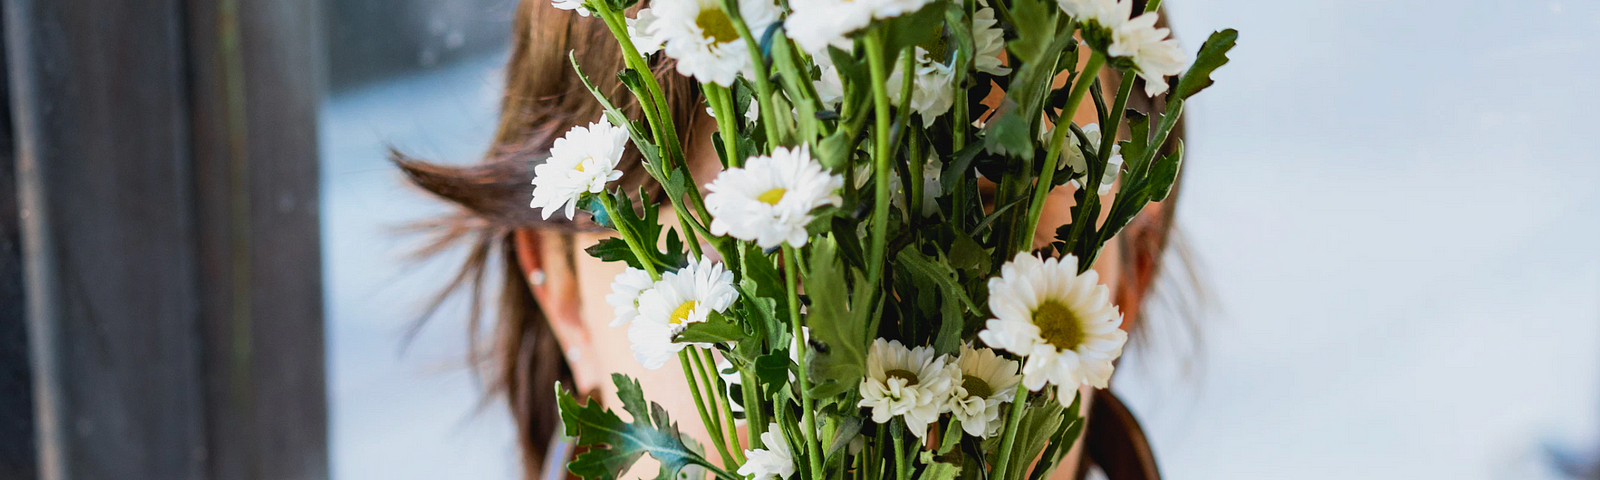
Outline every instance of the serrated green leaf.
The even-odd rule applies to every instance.
[[[1173,93],[1179,99],[1186,99],[1215,83],[1210,76],[1215,70],[1228,62],[1227,53],[1236,45],[1238,33],[1235,29],[1226,29],[1214,33],[1204,42],[1189,69],[1182,77]]]
[[[1013,448],[1011,465],[1016,466],[1016,471],[1021,471],[1046,448],[1050,439],[1057,431],[1064,421],[1063,408],[1054,399],[1046,399],[1042,402],[1030,405],[1024,412]]]
[[[1050,46],[1056,38],[1056,16],[1060,10],[1054,3],[1044,0],[1016,0],[1011,4],[1013,27],[1017,37],[1006,44],[1007,49],[1021,64],[1042,63],[1046,57],[1060,51],[1051,51]]]
[[[597,243],[585,249],[587,254],[604,262],[611,262],[622,261],[634,268],[643,269],[642,264],[631,249],[623,239],[615,237],[610,237],[601,240]]]
[[[796,366],[787,353],[789,349],[783,348],[769,354],[758,356],[755,361],[755,375],[764,385],[775,386],[780,386],[787,383]]]
[[[871,340],[867,327],[865,306],[852,306],[852,298],[860,302],[871,292],[864,281],[851,281],[849,271],[839,260],[837,243],[831,234],[817,239],[811,248],[809,274],[805,280],[804,286],[811,301],[806,320],[815,348],[808,349],[810,358],[806,362],[813,389],[806,394],[815,398],[830,397],[856,389],[864,370],[867,347]],[[848,285],[855,283],[853,295]]]
[[[728,320],[725,316],[714,312],[707,317],[707,321],[690,323],[677,335],[673,338],[673,342],[688,343],[709,343],[716,344],[741,340],[748,336],[742,327]]]
[[[883,58],[887,65],[896,65],[897,57],[904,49],[931,42],[942,34],[946,7],[943,1],[932,2],[913,13],[905,14],[886,20],[883,27],[889,34],[885,40],[884,46],[885,50]]]
[[[972,162],[983,149],[983,144],[973,142],[954,154],[954,161],[948,162],[941,174],[940,179],[941,191],[948,192],[953,191],[956,182],[968,178]]]
[[[1013,107],[1008,109],[1002,104],[1003,111],[998,118],[985,125],[984,146],[986,151],[998,155],[1003,155],[1025,159],[1031,159],[1035,149],[1034,143],[1030,135],[1030,125],[1016,112],[1015,101],[1008,98],[1004,101]]]
[[[957,275],[948,262],[928,257],[912,248],[902,249],[896,257],[898,265],[904,267],[912,277],[931,282],[938,289],[941,321],[932,344],[937,354],[953,354],[959,351],[966,318],[963,309],[978,315],[978,310],[958,281]]]
[[[1151,168],[1148,178],[1149,186],[1149,201],[1163,201],[1170,192],[1178,177],[1182,166],[1183,144],[1181,138],[1175,142],[1173,152],[1155,161]]]
[[[676,426],[658,404],[649,403],[648,407],[638,382],[620,374],[614,374],[613,379],[625,409],[634,419],[630,422],[626,422],[592,398],[587,405],[580,405],[569,393],[557,386],[558,405],[566,435],[575,439],[576,445],[591,447],[568,463],[568,470],[579,477],[589,479],[615,479],[630,468],[642,455],[647,454],[661,463],[661,475],[674,476],[688,466],[706,464],[705,460],[686,445]]]
[[[916,476],[917,480],[954,480],[961,472],[961,467],[950,463],[935,461],[932,452],[925,451],[921,453],[925,466],[921,472]]]
[[[1084,420],[1080,414],[1082,394],[1075,394],[1074,400],[1064,413],[1064,421],[1050,438],[1047,447],[1041,454],[1030,475],[1028,480],[1038,480],[1049,477],[1054,470],[1076,442],[1084,424]]]

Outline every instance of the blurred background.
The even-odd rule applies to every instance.
[[[1444,3],[1415,0],[1170,0],[1163,4],[1188,51],[1213,30],[1232,27],[1242,32],[1231,63],[1214,75],[1218,83],[1189,104],[1186,167],[1178,213],[1189,269],[1169,268],[1146,336],[1127,357],[1115,387],[1143,421],[1167,478],[1180,480],[1258,478],[1382,478],[1539,479],[1600,478],[1600,366],[1600,152],[1593,147],[1600,124],[1600,1],[1466,0]],[[328,474],[337,479],[513,479],[519,471],[513,424],[468,369],[466,299],[453,299],[427,324],[415,323],[425,306],[455,273],[464,251],[417,264],[406,257],[421,242],[399,228],[447,211],[408,186],[386,160],[388,147],[439,163],[477,162],[493,135],[514,0],[323,0],[318,27],[327,49],[316,61],[326,90],[314,98],[315,149],[320,186],[319,225],[325,341]],[[22,24],[10,0],[6,28]]]
[[[1204,302],[1170,289],[1147,338],[1120,373],[1117,388],[1142,418],[1168,479],[1303,478],[1560,479],[1559,458],[1584,463],[1600,450],[1600,153],[1593,140],[1600,129],[1600,1],[1334,1],[1171,0],[1165,3],[1177,34],[1192,49],[1213,30],[1232,27],[1242,32],[1232,61],[1186,111],[1190,131],[1179,217]],[[481,408],[473,379],[462,370],[464,313],[441,315],[420,331],[402,354],[408,317],[446,280],[450,258],[429,267],[401,267],[409,242],[388,232],[394,225],[436,213],[383,162],[385,144],[437,161],[476,161],[493,133],[509,0],[457,2],[437,14],[391,15],[410,42],[373,42],[408,51],[334,62],[333,79],[344,69],[385,73],[348,75],[324,104],[322,121],[334,470],[341,479],[379,471],[389,478],[514,478],[514,438],[499,405]],[[375,38],[354,28],[378,24],[372,18],[345,24],[336,13],[330,26],[334,37]],[[333,0],[336,9],[358,9],[363,1]],[[434,30],[427,18],[460,19]],[[366,67],[382,58],[399,66]]]

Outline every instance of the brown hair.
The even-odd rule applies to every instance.
[[[557,216],[544,221],[529,205],[533,164],[544,156],[556,138],[572,127],[599,119],[603,112],[571,67],[566,53],[571,50],[583,71],[613,103],[636,119],[638,106],[613,74],[624,66],[610,31],[598,19],[582,19],[573,12],[554,8],[549,0],[521,0],[513,26],[514,47],[506,71],[506,84],[499,126],[484,162],[463,167],[427,163],[392,151],[392,159],[413,184],[461,208],[457,214],[416,226],[435,235],[417,255],[426,257],[463,243],[470,247],[467,261],[444,293],[434,301],[435,308],[451,292],[466,289],[478,299],[497,254],[503,275],[493,341],[485,355],[474,354],[473,364],[486,373],[492,394],[504,394],[517,424],[526,479],[538,477],[554,432],[560,425],[552,384],[572,385],[572,373],[518,263],[512,237],[518,229],[552,229],[568,232],[597,229],[592,223],[568,221]],[[1119,238],[1124,244],[1122,259],[1134,274],[1115,289],[1119,304],[1130,305],[1142,296],[1157,273],[1171,226],[1176,187],[1160,215],[1143,215],[1130,224]],[[651,64],[662,84],[679,132],[689,132],[700,111],[700,92],[693,82],[672,72],[672,61],[657,54]],[[657,189],[642,170],[637,152],[630,149],[619,167],[624,173],[623,185]],[[1158,111],[1161,102],[1133,94],[1129,106],[1143,111]],[[480,306],[473,301],[470,329],[473,352],[479,352],[478,325]],[[1181,122],[1171,138],[1182,137]]]

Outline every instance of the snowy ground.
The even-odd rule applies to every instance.
[[[1593,1],[1476,0],[1447,2],[1357,0],[1281,1],[1170,0],[1178,33],[1192,50],[1211,30],[1232,26],[1243,32],[1232,63],[1216,76],[1219,84],[1192,103],[1187,177],[1179,215],[1214,305],[1198,320],[1204,339],[1192,373],[1178,372],[1179,352],[1160,347],[1134,354],[1117,387],[1144,418],[1168,478],[1179,480],[1257,478],[1391,478],[1556,479],[1545,465],[1547,449],[1594,449],[1600,437],[1600,155],[1594,148],[1600,108],[1600,5]],[[515,477],[512,425],[497,405],[480,409],[477,385],[463,367],[464,327],[461,315],[446,315],[429,324],[402,353],[402,335],[425,299],[449,273],[450,260],[408,268],[400,258],[412,243],[392,236],[389,228],[441,211],[407,188],[382,158],[386,143],[432,160],[473,161],[493,130],[499,62],[497,56],[339,94],[328,100],[323,117],[326,273],[334,467],[337,478],[439,479]]]

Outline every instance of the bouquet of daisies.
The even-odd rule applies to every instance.
[[[643,118],[629,118],[590,85],[606,116],[559,139],[535,171],[533,205],[547,216],[584,210],[619,234],[586,250],[600,259],[628,263],[609,297],[638,361],[654,370],[677,358],[713,445],[704,448],[688,438],[632,378],[614,376],[627,422],[609,409],[559,393],[565,433],[586,449],[567,468],[583,478],[616,478],[647,453],[661,464],[661,477],[850,479],[881,478],[1034,480],[1048,476],[1080,434],[1079,387],[1105,387],[1126,340],[1121,315],[1091,266],[1101,248],[1150,202],[1165,198],[1178,175],[1183,146],[1161,153],[1187,99],[1210,85],[1237,36],[1231,29],[1215,33],[1190,57],[1156,23],[1156,0],[1135,11],[1132,0],[659,0],[628,16],[636,0],[554,0],[555,5],[608,25],[627,64],[617,75],[637,99]],[[719,129],[713,137],[723,169],[714,179],[693,179],[663,91],[648,66],[652,54],[673,58],[678,73],[697,80]],[[613,186],[624,149],[638,149],[649,175],[660,184],[681,229],[663,228],[661,204]],[[1058,187],[1073,191],[1072,221],[1039,249],[1034,237],[1048,194]],[[1127,108],[1130,95],[1165,96],[1164,112],[1140,112]],[[1098,123],[1077,126],[1071,118],[1087,98],[1097,107]],[[1120,71],[1120,85],[1100,85],[1103,69]]]

